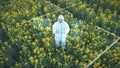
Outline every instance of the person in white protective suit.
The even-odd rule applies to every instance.
[[[57,48],[58,46],[59,48],[60,42],[65,49],[66,46],[66,35],[69,33],[70,29],[68,24],[66,24],[68,23],[64,21],[64,19],[63,15],[59,15],[58,20],[58,21],[54,23],[52,27],[53,31],[53,32],[55,35],[55,44]]]

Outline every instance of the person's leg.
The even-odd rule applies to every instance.
[[[61,43],[64,48],[66,48],[66,35],[62,35],[62,38]]]
[[[60,43],[59,39],[58,41],[57,39],[55,44],[57,48],[58,46],[59,48]]]
[[[60,35],[59,34],[55,34],[55,46],[58,47],[59,47],[60,43]]]
[[[66,48],[66,41],[63,41],[61,42],[63,47]]]

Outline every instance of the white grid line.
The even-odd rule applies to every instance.
[[[46,2],[53,5],[61,9],[59,10],[48,13],[45,14],[40,16],[41,17],[47,16],[48,14],[52,14],[57,12],[60,11],[64,10],[65,11],[72,14],[72,13],[66,10],[65,9],[73,7],[78,5],[82,3],[81,2],[73,5],[71,6],[69,6],[65,8],[61,8],[58,6],[52,3],[45,0],[43,1],[47,1]],[[100,29],[101,29],[106,32],[114,36],[118,37],[120,36],[115,35],[115,34],[108,31],[96,25],[95,26]],[[26,22],[28,22],[34,19],[34,18],[33,18],[29,20],[22,23],[23,24]],[[39,18],[40,17],[35,17],[35,18]]]
[[[115,44],[120,40],[120,37],[115,41],[108,47],[101,53],[94,59],[93,60],[93,61],[89,63],[86,67],[87,68],[88,68],[96,61],[107,51]]]
[[[96,25],[93,25],[96,27],[112,35],[118,37],[118,39],[110,45],[108,46],[110,47],[108,47],[101,53],[91,62],[86,66],[86,68],[90,68],[88,67],[90,66],[97,60],[107,51],[115,44],[120,40],[120,37],[116,35],[115,34],[108,31]],[[64,9],[62,10],[64,10],[68,12],[70,12]],[[54,3],[53,6],[54,4],[57,8],[58,6],[57,7]],[[50,2],[46,1],[49,3],[50,3]],[[51,4],[52,4],[53,3],[51,3]],[[60,7],[59,6],[59,8],[60,8]],[[62,8],[61,7],[61,9],[62,9]]]
[[[96,25],[93,25],[99,29],[104,30],[102,31],[106,31],[105,32],[117,37],[118,38],[120,37],[116,35],[115,34],[104,29]]]
[[[63,10],[67,12],[72,14],[72,13],[66,10],[64,10],[70,7],[71,8],[70,6],[67,7],[62,9],[62,8],[52,3],[45,0],[46,2],[55,6],[59,8],[61,9],[59,10]],[[96,25],[93,25],[96,27],[110,34],[114,36],[118,37],[120,36],[115,35],[115,34],[108,31]],[[81,4],[82,3],[77,3],[77,5]],[[76,6],[75,3],[72,7]],[[48,15],[46,14],[44,15],[42,16],[44,16]],[[52,14],[52,13],[51,12],[51,14]]]
[[[115,34],[108,31],[95,25],[96,27],[103,30],[108,33],[117,37],[119,38],[114,42],[101,53],[91,62],[85,67],[88,68],[90,66],[98,59],[107,51],[116,43],[120,40],[120,37],[116,35]],[[46,16],[48,14],[52,14],[59,11],[63,10],[68,12],[71,13],[69,11],[65,10],[65,9],[73,7],[78,5],[82,3],[81,2],[76,4],[75,4],[62,9],[62,7],[60,10],[54,11],[53,12],[42,15],[40,16],[42,17]],[[28,21],[23,22],[23,23],[31,21],[33,19],[35,19],[33,18]],[[49,1],[48,3],[50,3]],[[36,18],[38,17],[34,17]],[[1,3],[0,2],[0,4],[1,4]],[[52,3],[51,2],[51,4],[52,4]],[[57,7],[57,6],[56,5],[56,7]],[[59,8],[60,8],[60,7],[59,6]]]
[[[50,2],[45,0],[45,2],[50,4],[54,6],[59,8],[59,9],[63,10],[68,13],[72,14],[72,13],[68,11],[63,8],[63,9],[60,7]]]
[[[65,10],[66,9],[76,6],[80,4],[81,4],[81,2],[70,6],[64,7],[66,8],[62,8],[58,7],[61,9],[51,12],[41,15],[39,16],[42,17],[49,15],[47,14],[52,14],[58,12],[58,11],[62,11],[62,10],[66,11],[70,13],[69,11]],[[31,19],[27,21],[21,23],[23,24],[30,21],[34,19],[33,17],[32,19]],[[40,17],[36,17],[34,18],[39,18]],[[48,1],[44,0],[45,1],[47,2]],[[53,5],[52,2],[51,4]],[[49,1],[48,3],[50,3]],[[56,5],[56,7],[57,7],[57,6]]]

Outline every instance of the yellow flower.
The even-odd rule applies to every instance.
[[[55,14],[52,14],[52,17],[53,19],[57,17],[56,16]]]
[[[35,58],[35,63],[38,64],[38,60],[36,59]]]
[[[99,18],[100,17],[96,16],[95,20],[98,20]]]
[[[17,67],[19,67],[19,64],[17,63],[14,65]]]
[[[45,29],[46,31],[50,31],[51,29],[51,27],[46,27]]]
[[[32,45],[35,46],[36,44],[36,42],[32,42]]]
[[[25,65],[28,65],[28,62],[25,62]]]
[[[5,42],[5,45],[8,45],[8,42]]]
[[[85,55],[82,57],[85,59],[88,57]]]
[[[103,13],[100,14],[104,19],[105,15],[104,13]]]
[[[47,12],[47,7],[44,7],[44,12]]]
[[[90,51],[87,47],[86,52],[87,53],[91,52]]]
[[[48,56],[51,56],[51,52],[47,53],[50,55]]]
[[[58,61],[58,66],[62,66],[63,65],[59,62]]]
[[[95,39],[96,38],[92,38],[93,42]]]
[[[18,23],[16,23],[16,27],[20,26],[20,24]]]
[[[32,63],[34,60],[35,59],[31,56],[30,55],[29,59]]]
[[[53,63],[56,63],[56,59],[54,57],[52,60]]]
[[[33,52],[36,53],[37,49],[38,48],[34,48]]]
[[[42,38],[42,41],[45,42],[46,42],[45,38]]]
[[[67,57],[65,54],[64,57],[65,61]]]
[[[77,58],[75,61],[76,66],[77,64],[78,66],[79,61]]]
[[[25,10],[26,15],[30,14],[29,13],[29,10]]]
[[[80,4],[79,9],[80,9],[84,8],[88,5],[85,3],[81,5]]]
[[[41,64],[40,68],[44,68],[43,64],[42,66]]]
[[[5,50],[5,47],[2,47],[3,50]]]
[[[107,18],[103,18],[103,22],[108,22],[108,19]]]

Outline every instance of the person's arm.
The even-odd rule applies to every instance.
[[[58,33],[57,26],[57,24],[55,22],[52,27],[52,30],[54,34]]]
[[[52,27],[52,30],[55,35],[56,28],[55,30],[55,24],[57,23],[54,23]]]
[[[66,26],[65,30],[65,34],[68,34],[70,30],[70,28],[67,22],[65,25]]]

